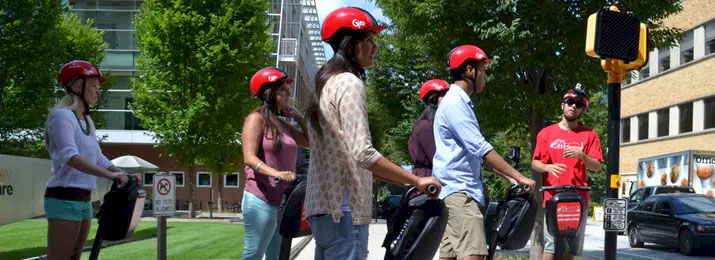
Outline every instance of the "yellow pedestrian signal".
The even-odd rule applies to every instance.
[[[616,59],[621,60],[625,63],[624,70],[636,69],[643,65],[647,58],[647,27],[637,18],[629,14],[621,13],[614,5],[609,9],[603,9],[589,16],[587,28],[586,45],[585,51],[589,56],[602,59]]]
[[[610,188],[615,189],[616,189],[620,188],[621,184],[621,176],[616,174],[612,175],[610,175]]]

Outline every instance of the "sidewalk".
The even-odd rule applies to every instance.
[[[385,248],[380,247],[387,232],[387,227],[384,220],[380,220],[376,223],[369,224],[368,252],[369,250],[367,260],[384,260]],[[295,259],[296,260],[314,260],[315,240],[311,239],[309,243],[302,249]],[[497,250],[496,255],[519,255],[528,256],[530,248],[530,241],[523,249],[517,250]],[[600,227],[603,222],[594,222],[592,218],[588,218],[587,226]],[[299,238],[297,239],[293,239],[292,244],[294,246],[298,244],[303,238]],[[438,254],[435,254],[433,260],[439,260]],[[587,256],[581,259],[599,259]]]

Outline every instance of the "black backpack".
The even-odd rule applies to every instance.
[[[489,240],[489,257],[492,257],[497,245],[504,250],[514,250],[523,248],[530,238],[539,205],[537,203],[534,198],[533,193],[528,192],[528,187],[517,185],[512,185],[507,192],[506,199],[499,202],[496,208],[496,218],[493,228],[485,230],[492,233]]]
[[[129,180],[126,185],[119,187],[115,181],[109,191],[105,194],[103,203],[96,217],[99,219],[99,224],[98,235],[104,240],[112,241],[124,239],[130,237],[137,225],[142,214],[146,197],[146,193],[137,179],[133,176],[129,174]]]
[[[279,212],[279,217],[278,221],[279,233],[285,238],[294,238],[313,234],[306,219],[304,205],[307,182],[304,176],[298,175],[298,176],[292,189],[287,190],[284,196]]]
[[[432,259],[437,250],[447,223],[447,218],[443,216],[444,204],[442,200],[432,200],[425,194],[421,194],[416,188],[411,187],[403,194],[398,212],[393,219],[382,246],[386,248],[385,260],[391,260],[408,259],[413,260]]]

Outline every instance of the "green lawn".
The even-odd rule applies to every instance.
[[[243,245],[243,224],[168,222],[167,254],[168,259],[241,259]],[[47,223],[46,219],[31,219],[0,226],[0,259],[21,259],[46,254],[46,243]],[[132,242],[126,243],[105,248],[100,252],[100,259],[128,259],[135,260],[156,258],[156,222],[141,222],[130,239]],[[91,247],[96,229],[96,221],[93,221],[93,226],[85,246]],[[88,251],[83,254],[82,259],[86,259],[90,256]]]

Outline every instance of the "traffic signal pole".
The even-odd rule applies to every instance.
[[[621,84],[625,79],[627,71],[637,69],[644,65],[647,58],[647,26],[631,13],[621,13],[615,5],[588,16],[588,21],[585,53],[592,57],[601,59],[601,66],[608,76],[608,136],[607,177],[605,181],[606,199],[618,197],[617,191],[620,185],[619,165],[620,131]],[[609,223],[604,223],[605,236],[604,247],[604,259],[609,260],[615,260],[617,248],[617,231],[627,228],[627,223],[620,223],[617,229],[613,228],[613,223],[608,221],[613,219],[603,219]]]
[[[606,59],[604,68],[608,73],[608,152],[607,177],[605,181],[606,194],[606,198],[618,198],[617,190],[610,185],[610,180],[616,176],[613,175],[619,175],[619,159],[620,119],[621,89],[621,84],[625,78],[625,72],[623,68],[623,61],[611,59]],[[604,254],[605,260],[615,260],[617,248],[617,232],[613,231],[605,231]]]

